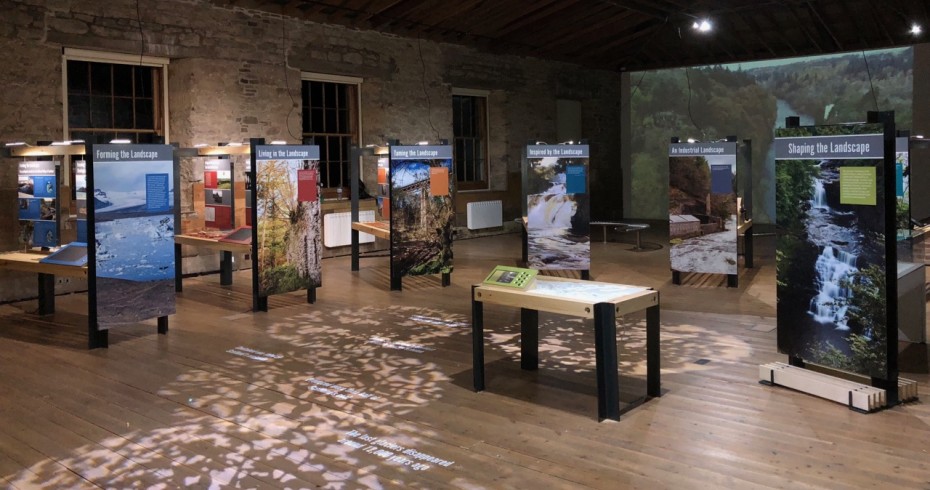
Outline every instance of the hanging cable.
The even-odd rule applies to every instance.
[[[875,111],[880,111],[876,93],[874,87],[871,73],[869,65],[865,51],[862,51],[862,56],[866,69],[868,77],[870,89],[873,100],[875,107]]]
[[[291,117],[296,108],[297,104],[291,89],[289,81],[287,54],[287,48],[286,21],[287,17],[283,14],[283,4],[282,7],[282,19],[281,23],[282,29],[282,62],[286,87],[286,89],[291,101],[291,106],[286,119],[286,127],[289,135],[300,144],[303,144],[303,139],[299,136],[295,136],[291,128]]]
[[[431,117],[431,99],[427,90],[426,73],[426,67],[422,52],[421,39],[418,34],[417,41],[417,45],[419,58],[422,68],[422,75],[421,79],[422,83],[422,87],[427,104],[427,111],[428,109],[427,117],[430,127],[435,135],[436,139],[436,144],[438,144],[440,138],[439,133],[434,126]]]
[[[692,110],[692,90],[689,71],[691,71],[686,66],[685,70],[688,92],[688,111],[689,119],[696,129],[700,132],[702,136],[702,140],[706,139],[704,133],[703,129],[696,123],[693,117]]]

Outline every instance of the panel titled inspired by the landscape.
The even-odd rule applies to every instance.
[[[454,219],[452,167],[452,148],[444,146],[392,146],[390,150],[390,203],[391,239],[393,270],[396,276],[448,273],[452,271],[452,239]]]
[[[779,130],[775,141],[777,217],[779,232],[776,251],[778,347],[780,352],[814,363],[883,379],[887,377],[887,348],[886,236],[884,179],[892,177],[883,175],[883,127],[874,125],[788,128]]]
[[[525,171],[525,189],[527,216],[527,266],[536,269],[586,270],[590,268],[590,201],[588,189],[588,171],[589,145],[529,145],[527,149],[527,161]]]
[[[173,148],[166,145],[93,145],[93,161],[88,166],[88,181],[93,183],[93,193],[87,193],[88,213],[93,213],[93,226],[90,239],[94,240],[94,260],[98,327],[104,329],[120,324],[136,323],[148,319],[166,316],[175,313],[174,276],[174,243],[175,225]]]
[[[669,149],[669,213],[671,270],[692,273],[737,274],[736,147],[736,142],[720,142],[716,143],[673,143]]]

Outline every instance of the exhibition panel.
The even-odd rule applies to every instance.
[[[887,390],[889,404],[898,403],[897,322],[896,191],[893,113],[870,113],[870,119],[882,123],[800,127],[794,124],[776,133],[777,217],[780,233],[777,242],[777,311],[779,351],[788,355],[791,365],[802,366],[807,362],[871,378],[873,385]]]
[[[453,266],[452,240],[455,211],[453,197],[455,192],[452,168],[452,147],[448,145],[432,145],[400,146],[390,145],[388,173],[390,235],[391,265],[391,290],[401,290],[403,276],[441,274],[443,286],[448,285]]]
[[[306,289],[308,302],[315,302],[315,290],[322,285],[321,262],[322,245],[319,182],[319,166],[320,150],[318,146],[300,145],[265,145],[263,139],[251,139],[251,162],[250,178],[254,185],[251,207],[252,212],[253,274],[253,310],[267,312],[267,296]]]
[[[174,238],[179,208],[177,190],[180,177],[175,171],[177,162],[173,147],[166,145],[141,145],[111,144],[89,146],[87,154],[87,187],[94,190],[94,198],[88,200],[88,249],[89,331],[91,347],[106,346],[105,330],[116,326],[138,323],[146,319],[157,318],[160,333],[167,333],[169,315],[176,313],[173,274],[175,266]]]
[[[589,163],[590,150],[588,145],[570,143],[557,145],[535,144],[526,146],[526,157],[523,167],[523,188],[526,237],[526,266],[532,268],[546,270],[580,270],[585,279],[591,266],[590,222]]]
[[[51,248],[59,245],[60,203],[59,194],[60,162],[39,160],[33,161],[24,160],[18,164],[18,215],[20,231],[20,241],[25,249],[32,248]]]
[[[680,284],[680,273],[696,273],[727,274],[729,286],[736,287],[738,259],[737,233],[741,223],[737,206],[737,145],[735,137],[729,137],[727,142],[691,143],[680,143],[678,138],[673,138],[669,148],[669,212],[670,260],[674,284]]]

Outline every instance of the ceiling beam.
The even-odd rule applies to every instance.
[[[806,3],[809,10],[817,20],[820,26],[832,40],[837,51],[842,51],[844,50],[843,46],[825,21],[812,2],[808,1]]]

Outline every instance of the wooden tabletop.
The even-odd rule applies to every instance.
[[[362,232],[368,233],[382,239],[390,240],[390,224],[386,221],[377,221],[373,222],[352,222],[352,229]]]
[[[577,316],[593,319],[595,303],[611,303],[615,305],[617,316],[632,313],[660,304],[658,292],[650,288],[584,280],[544,276],[537,276],[535,287],[525,290],[483,284],[476,286],[473,299],[484,302]]]
[[[187,245],[223,251],[238,252],[251,252],[251,244],[245,244],[221,241],[217,238],[213,238],[201,236],[183,235],[175,235],[175,242],[179,244]]]
[[[6,252],[0,254],[0,268],[4,269],[38,273],[64,276],[79,277],[87,278],[87,266],[77,266],[58,264],[43,263],[39,261],[49,255],[45,253],[33,252]]]

